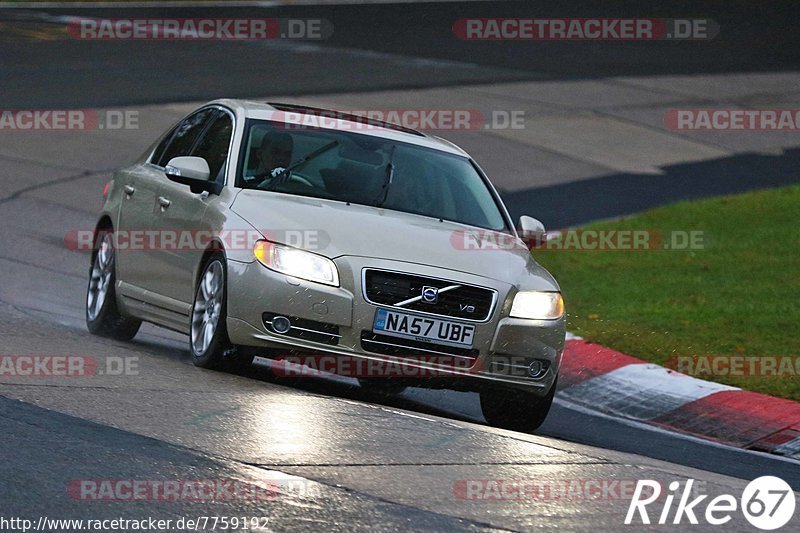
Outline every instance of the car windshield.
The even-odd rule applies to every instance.
[[[238,182],[241,187],[369,205],[451,221],[493,230],[505,230],[507,226],[496,201],[479,172],[468,158],[395,140],[354,132],[287,125],[270,121],[249,120]]]

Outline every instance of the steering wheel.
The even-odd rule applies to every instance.
[[[268,171],[254,176],[254,179],[261,180],[257,186],[259,188],[266,187],[270,183],[272,179],[276,179],[278,177],[272,178],[271,171]],[[306,178],[301,176],[297,174],[289,173],[288,180],[291,181],[296,181],[308,187],[313,188],[318,188]]]

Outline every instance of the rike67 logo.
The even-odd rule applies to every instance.
[[[654,523],[661,525],[671,524],[676,525],[684,523],[698,524],[700,518],[710,525],[724,525],[731,521],[735,513],[741,512],[751,525],[761,530],[774,530],[782,527],[790,521],[794,513],[796,502],[794,493],[788,483],[776,476],[762,476],[750,482],[743,491],[739,499],[729,494],[723,494],[708,500],[709,496],[704,494],[697,495],[692,489],[695,480],[688,479],[682,489],[680,482],[674,481],[669,484],[667,494],[662,494],[661,484],[654,480],[638,480],[624,523],[627,525],[639,523],[648,525]],[[649,513],[654,511],[655,515],[651,517]]]

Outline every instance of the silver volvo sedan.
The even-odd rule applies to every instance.
[[[243,368],[257,356],[283,361],[284,369],[312,366],[357,377],[362,387],[396,394],[408,385],[479,392],[483,414],[490,424],[520,431],[533,431],[544,421],[553,399],[565,340],[565,308],[556,280],[531,257],[529,242],[544,235],[541,223],[524,215],[515,228],[497,193],[482,170],[463,150],[444,140],[409,129],[338,112],[288,104],[219,100],[197,109],[164,134],[135,164],[117,171],[105,189],[105,203],[94,232],[86,314],[89,331],[122,340],[134,338],[143,320],[187,334],[193,363],[204,368]]]

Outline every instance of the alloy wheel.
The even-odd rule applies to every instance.
[[[198,287],[193,310],[191,334],[194,352],[199,355],[205,353],[212,341],[217,329],[222,310],[223,292],[223,272],[221,263],[213,260],[207,267],[203,274]]]

